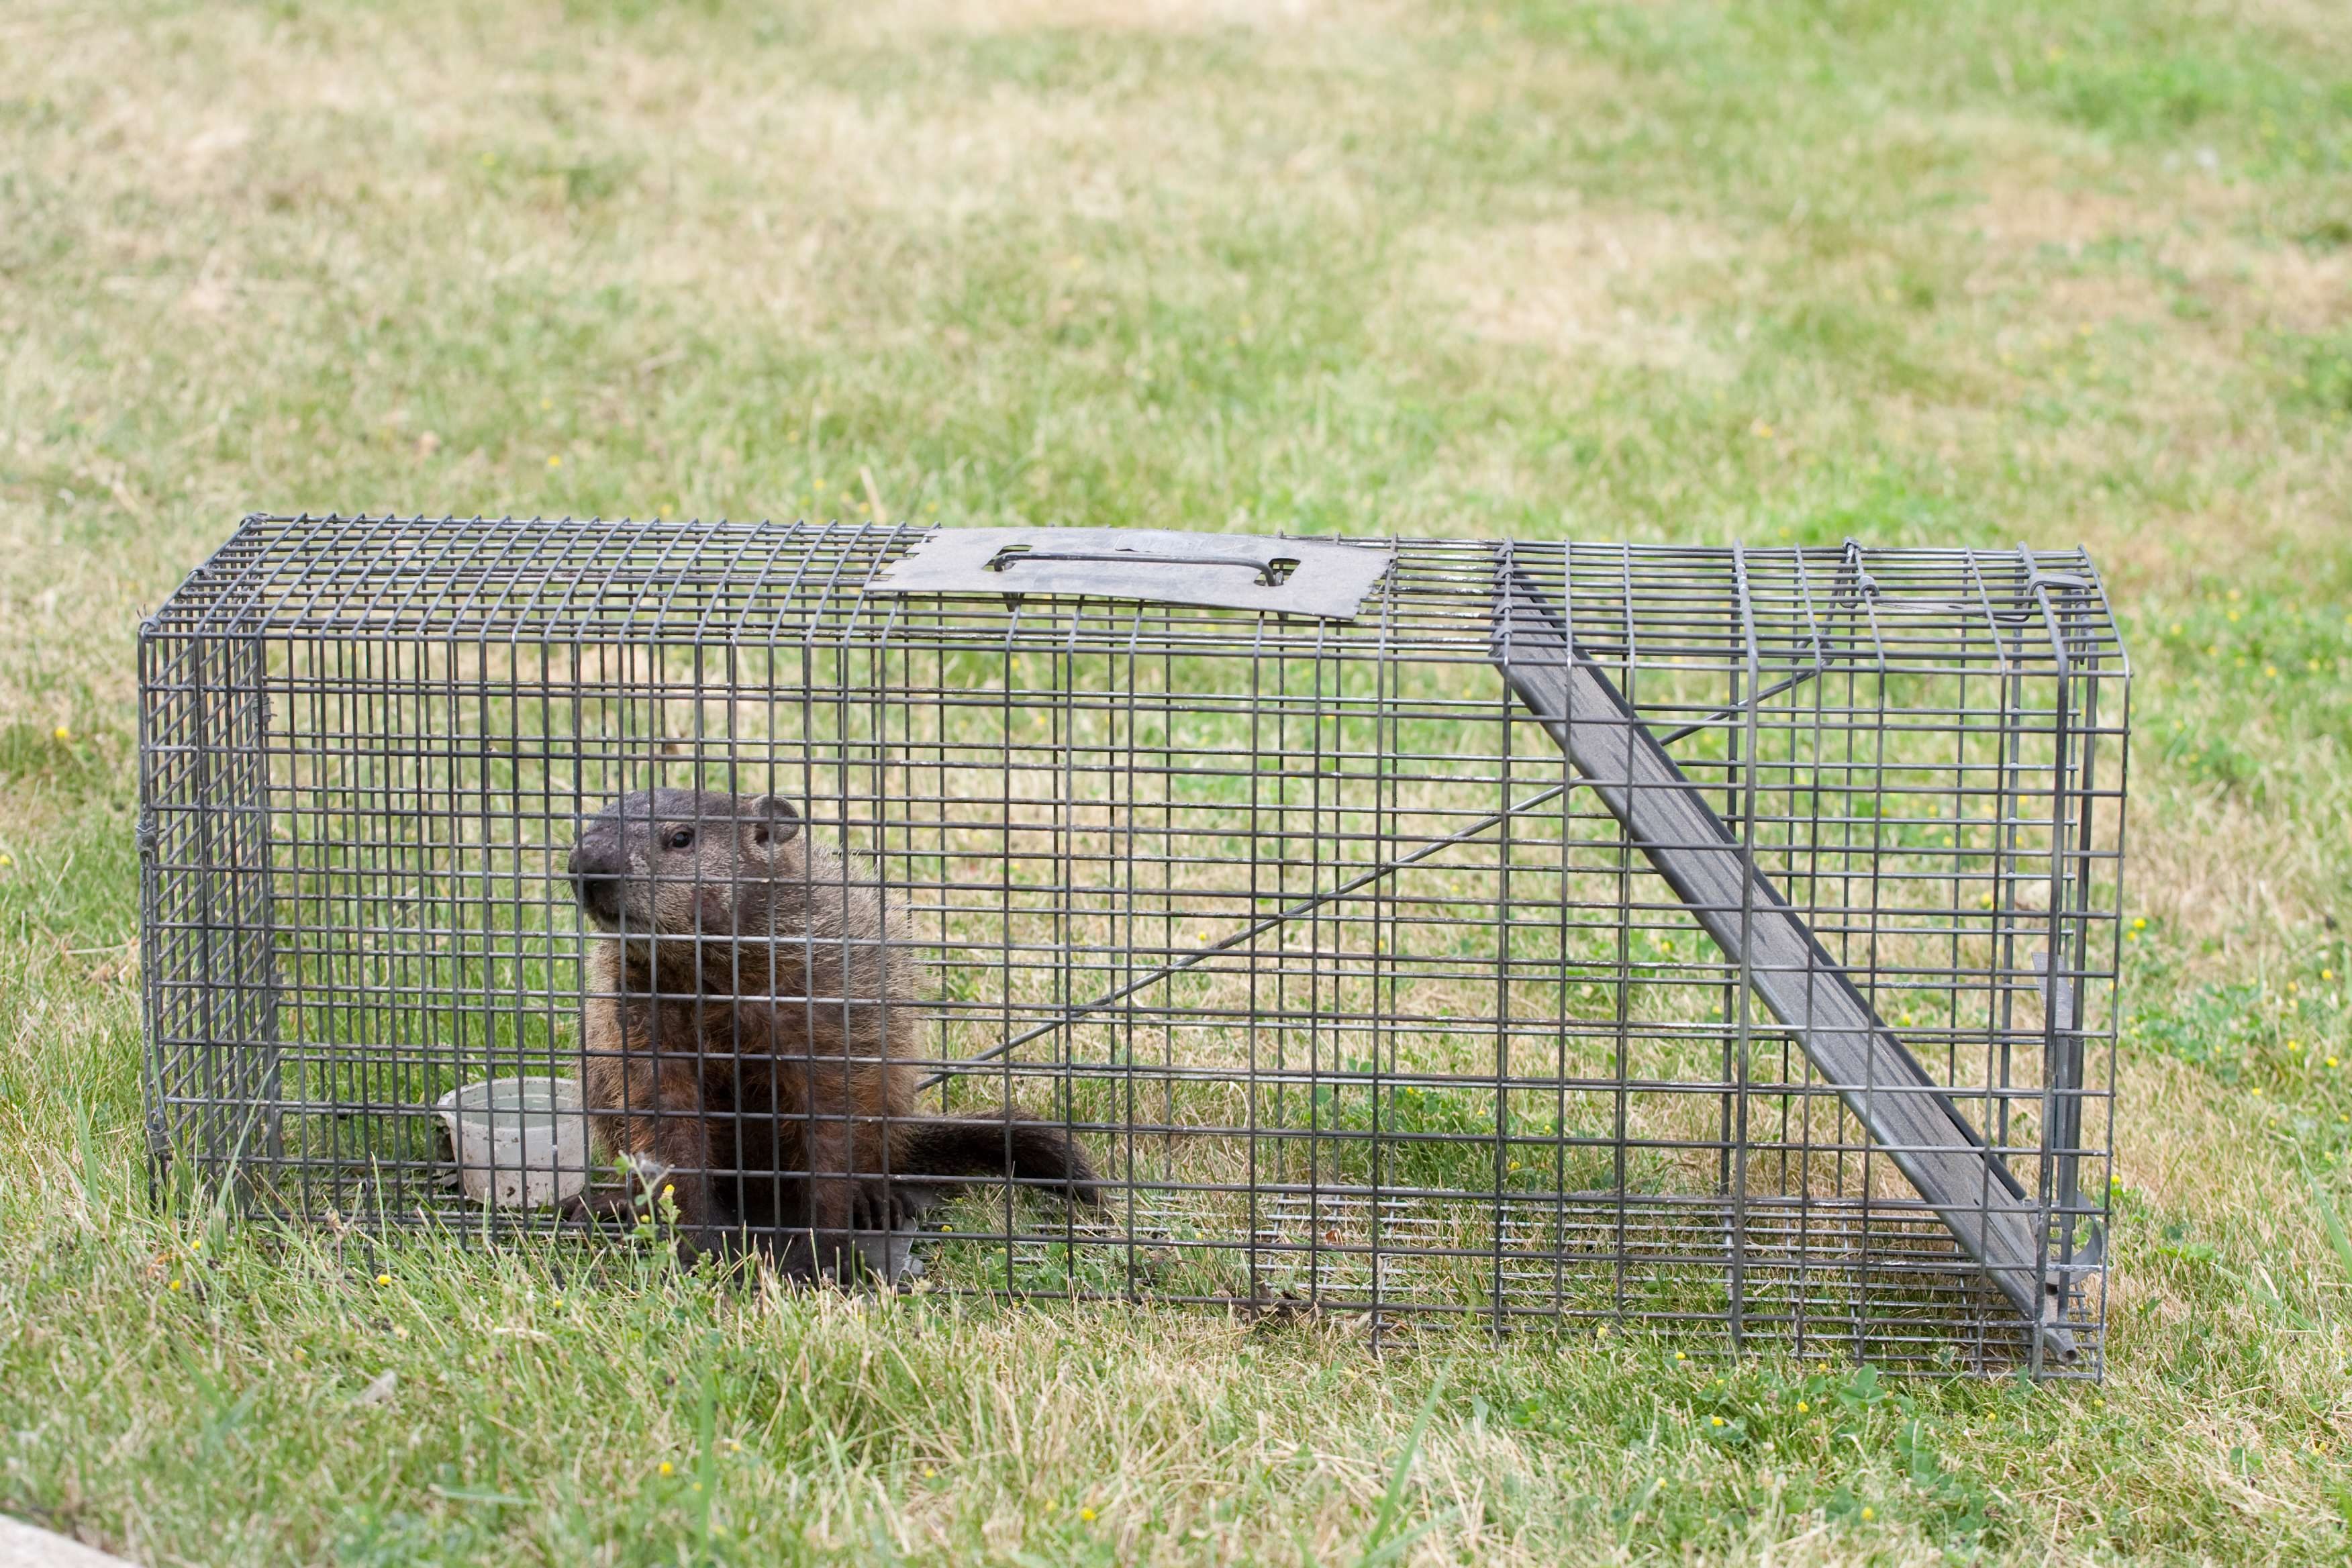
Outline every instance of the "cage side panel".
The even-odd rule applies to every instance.
[[[267,691],[263,947],[279,1004],[285,1136],[275,1189],[289,1206],[381,1219],[547,1226],[546,1210],[481,1210],[463,1198],[433,1105],[449,1089],[488,1076],[578,1074],[587,943],[563,867],[581,822],[624,789],[674,784],[785,795],[816,840],[873,865],[920,967],[925,1110],[1029,1112],[1072,1130],[1113,1183],[1100,1214],[985,1178],[939,1212],[919,1253],[943,1288],[1318,1308],[1395,1327],[1423,1312],[1518,1327],[1619,1322],[1923,1365],[2011,1366],[2031,1359],[2021,1323],[1783,1027],[1740,1006],[1744,977],[1486,662],[1491,552],[1402,552],[1386,616],[1336,630],[1103,602],[905,601],[870,617],[838,595],[822,619],[782,616],[778,596],[850,557],[751,533],[633,545],[632,570],[682,585],[669,636],[599,636],[600,584],[532,576],[581,545],[549,532],[481,542],[438,531],[447,574],[409,588],[367,579],[366,623],[338,632],[328,589],[243,681]],[[1626,553],[1559,553],[1545,566],[1622,690],[1862,994],[2029,1187],[2047,1157],[2074,1159],[2077,1246],[2095,1214],[2113,1063],[2053,1056],[2042,952],[2076,985],[2076,1034],[2112,1045],[2115,840],[2123,724],[2116,699],[2053,687],[2048,645],[2024,652],[2017,623],[1862,605],[1808,612],[1802,573],[1831,600],[1840,560],[1783,552],[1749,651],[1723,562],[1696,556],[1670,579]],[[150,984],[201,951],[170,922],[196,841],[156,815]],[[1405,647],[1453,592],[1469,635]],[[1887,595],[1927,592],[1874,559]],[[150,798],[180,787],[158,752]],[[157,738],[185,719],[151,698]],[[177,653],[152,650],[159,692]],[[160,1046],[170,991],[152,993]]]

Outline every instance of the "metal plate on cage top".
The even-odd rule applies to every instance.
[[[868,592],[897,595],[965,593],[1061,595],[1136,599],[1191,606],[1268,611],[1351,620],[1392,563],[1391,552],[1361,546],[1261,536],[1129,529],[1006,528],[937,530],[871,581]]]

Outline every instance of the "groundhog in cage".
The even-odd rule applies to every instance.
[[[923,1021],[904,921],[846,855],[810,841],[796,808],[778,797],[666,789],[625,795],[584,825],[567,866],[577,902],[603,936],[591,942],[583,1030],[583,1095],[605,1154],[624,1157],[674,1201],[681,1255],[738,1257],[747,1237],[790,1279],[845,1281],[869,1271],[895,1279],[908,1259],[907,1231],[964,1178],[1006,1174],[1088,1205],[1099,1205],[1097,1178],[1087,1153],[1060,1130],[1021,1110],[978,1119],[927,1116],[918,1109],[916,1056]],[[572,1203],[573,1215],[612,1215],[635,1206],[635,1193],[593,1190]]]

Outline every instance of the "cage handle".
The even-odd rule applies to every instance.
[[[1152,564],[1250,569],[1254,562],[1229,556],[1160,554],[1139,557],[1136,553],[1070,551],[1042,551],[1024,543],[1005,546],[987,564],[984,569],[1003,574],[1017,564],[1034,563],[1102,563],[1131,567],[1143,561]],[[1276,556],[1258,567],[1254,581],[1259,586],[1280,586],[1300,564],[1296,557]]]

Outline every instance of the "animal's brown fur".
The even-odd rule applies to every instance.
[[[925,1117],[917,1108],[915,1055],[921,1025],[915,962],[903,947],[908,933],[874,883],[837,850],[810,842],[792,805],[777,798],[663,789],[627,795],[584,825],[569,868],[582,908],[606,934],[592,942],[583,1033],[583,1095],[606,1149],[667,1166],[684,1251],[726,1250],[743,1235],[772,1247],[786,1275],[847,1277],[862,1257],[881,1268],[887,1236],[939,1201],[941,1178],[992,1172],[1057,1181],[1071,1196],[1095,1201],[1095,1174],[1083,1152],[1060,1133],[1021,1114],[974,1121]],[[619,1206],[609,1194],[585,1206]]]

